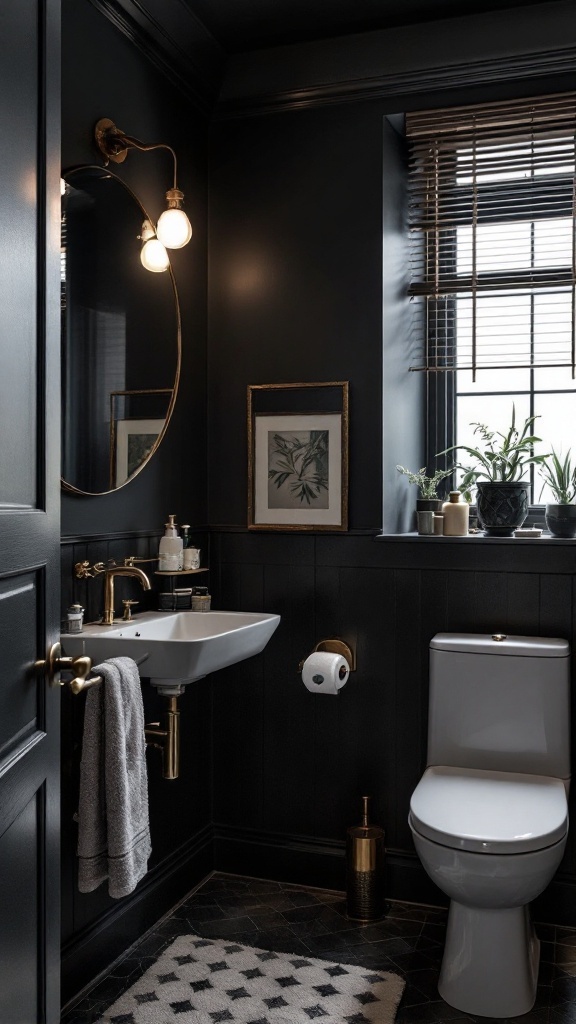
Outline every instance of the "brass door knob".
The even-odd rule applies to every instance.
[[[92,660],[88,655],[82,655],[74,658],[61,655],[61,643],[55,642],[50,648],[46,659],[37,660],[34,664],[35,671],[43,671],[50,686],[62,686],[66,684],[60,678],[60,673],[63,669],[73,673],[74,678],[67,683],[75,695],[83,690],[102,681],[100,676],[87,679],[92,669]]]

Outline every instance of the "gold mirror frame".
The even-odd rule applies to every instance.
[[[114,493],[131,483],[147,465],[159,447],[167,431],[176,401],[179,387],[181,370],[181,316],[178,292],[172,267],[170,263],[166,272],[170,278],[173,292],[176,321],[176,364],[173,387],[163,426],[150,450],[139,466],[124,482],[105,491],[87,491],[73,485],[61,475],[61,486],[64,491],[81,496],[98,497]],[[140,209],[142,213],[142,220],[149,220],[153,223],[149,215],[134,192],[121,178],[102,166],[89,164],[71,167],[62,172],[62,178],[66,181],[66,175],[81,171],[97,171],[104,176],[114,179],[124,188]],[[112,466],[113,453],[111,452],[110,457]]]

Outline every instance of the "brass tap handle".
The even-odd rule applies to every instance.
[[[129,556],[124,559],[124,566],[133,567],[135,564],[150,563],[159,561],[158,557],[150,558],[142,558],[135,556]]]
[[[90,565],[89,561],[83,561],[75,563],[75,572],[76,578],[81,579],[88,578],[92,578],[94,574],[90,569]]]
[[[132,621],[132,616],[131,607],[134,605],[138,605],[139,601],[131,599],[123,599],[122,603],[124,607],[123,618],[124,621]]]
[[[89,561],[83,561],[75,563],[75,574],[77,579],[82,579],[91,578],[106,571],[106,567],[104,563],[100,562],[96,563],[91,568]]]

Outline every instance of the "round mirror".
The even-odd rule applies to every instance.
[[[141,470],[160,444],[174,406],[180,374],[181,336],[178,296],[171,266],[164,272],[151,272],[143,266],[140,256],[148,215],[134,194],[121,179],[103,167],[82,165],[63,174],[61,269],[62,363],[62,487],[80,494],[104,494],[123,486]]]

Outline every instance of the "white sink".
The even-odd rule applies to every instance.
[[[84,654],[91,656],[93,666],[110,657],[127,656],[139,663],[140,673],[162,692],[168,695],[181,692],[181,687],[208,674],[246,659],[262,651],[279,624],[280,616],[275,614],[221,611],[199,612],[181,611],[177,612],[146,612],[140,614],[130,622],[107,626],[96,623],[87,624],[81,634],[62,634],[61,639],[64,654],[72,657]]]

